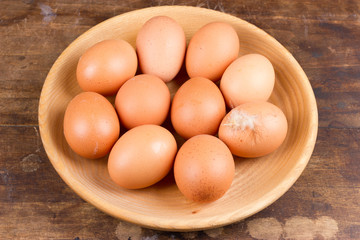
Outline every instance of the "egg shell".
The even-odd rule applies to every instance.
[[[184,138],[187,139],[199,134],[208,134],[213,135],[217,133],[219,125],[226,113],[226,106],[222,95],[218,87],[213,82],[208,79],[200,77],[196,77],[188,80],[179,88],[174,97],[171,108],[171,121],[174,128],[177,133]]]
[[[153,75],[146,74],[142,74],[136,76],[125,82],[116,95],[115,104],[122,125],[129,129],[140,125],[151,124],[161,125],[165,120],[168,114],[170,107],[170,92],[166,84],[159,78]]]
[[[204,77],[214,81],[219,80],[227,67],[238,57],[240,45],[238,36],[233,27],[229,24],[221,22],[213,22],[205,25],[196,32],[190,40],[186,54],[186,69],[190,78],[197,77]]]
[[[85,51],[79,60],[76,72],[77,80],[81,88],[85,91],[91,91],[99,93],[103,95],[115,95],[123,83],[135,75],[138,62],[136,53],[133,47],[127,42],[121,39],[109,39],[97,43]]]
[[[271,103],[263,101],[256,101],[242,104],[230,111],[225,117],[221,123],[219,130],[218,136],[229,148],[233,154],[242,157],[252,158],[266,155],[276,150],[283,142],[286,136],[288,128],[287,120],[281,109]]]
[[[86,158],[94,159],[102,157],[108,154],[119,137],[120,129],[119,119],[114,108],[108,100],[100,94],[93,92],[82,92],[73,98],[67,106],[64,117],[64,125],[63,123],[65,137],[72,150],[77,153],[77,154]]]
[[[248,54],[238,58],[228,66],[223,75],[220,82],[220,89],[223,94],[228,107],[233,108],[246,102],[255,101],[267,101],[269,98],[273,90],[275,82],[275,72],[272,64],[266,57],[260,54]]]
[[[197,135],[186,141],[179,150],[174,163],[174,175],[176,183],[180,191],[190,200],[198,202],[209,202],[214,201],[223,196],[230,187],[234,177],[235,171],[235,165],[233,157],[229,149],[222,141],[215,137],[210,135]]]
[[[120,186],[129,189],[135,189],[144,188],[154,184],[164,178],[172,168],[174,159],[177,151],[177,146],[174,136],[166,129],[157,125],[141,125],[130,130],[121,136],[114,146],[109,155],[108,166],[109,175],[114,182]]]
[[[180,25],[172,18],[165,16],[156,16],[147,21],[139,31],[136,40],[136,48],[138,55],[140,68],[143,73],[155,75],[159,77],[165,82],[171,81],[178,73],[183,63],[186,49],[186,39],[184,31]]]

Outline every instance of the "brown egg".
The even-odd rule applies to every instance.
[[[275,74],[274,69],[270,61],[265,56],[258,54],[248,54],[238,58],[232,63],[230,65],[226,70],[223,75],[220,82],[220,89],[224,96],[226,102],[229,107],[232,108],[249,101],[267,101],[269,98],[273,90],[275,82]]]
[[[174,136],[166,129],[157,125],[141,125],[126,132],[116,143],[110,153],[108,161],[108,169],[111,179],[117,184],[122,187],[130,189],[135,189],[144,188],[154,184],[159,181],[168,174],[172,167],[177,150],[177,146]]]
[[[165,120],[168,114],[170,106],[170,92],[166,84],[159,78],[153,75],[144,74],[136,76],[124,83],[118,92],[115,101],[115,106],[120,118],[122,125],[129,129],[140,125],[151,124],[161,125]]]
[[[137,68],[137,56],[133,47],[127,42],[123,40],[117,40],[113,39],[111,40],[105,40],[98,43],[89,48],[81,57],[78,62],[76,74],[79,85],[85,91],[91,91],[99,93],[103,95],[115,95],[123,83],[135,75]]]
[[[176,21],[169,17],[165,16],[156,16],[147,21],[139,31],[136,40],[136,47],[139,59],[140,68],[143,73],[155,75],[161,78],[165,82],[171,81],[178,73],[182,65],[184,59],[186,47],[186,41],[185,34],[181,26]]]
[[[197,135],[186,141],[179,150],[174,163],[174,174],[176,183],[180,191],[189,199],[198,202],[208,202],[217,200],[224,195],[231,185],[234,177],[235,169],[234,159],[229,149],[222,141],[215,137],[210,135]]]
[[[233,154],[242,157],[246,157],[250,158],[263,156],[276,150],[282,143],[286,137],[288,126],[286,117],[280,108],[268,102],[262,101],[244,103],[231,110],[224,118],[219,128],[219,137],[229,148]]]
[[[227,67],[238,57],[239,49],[240,45],[238,36],[235,30],[230,24],[219,22],[213,22],[204,26],[197,31],[190,40],[186,54],[186,69],[190,78],[197,77],[204,77],[214,81],[219,80]]]
[[[109,101],[100,94],[92,92],[84,92],[79,94],[71,100],[67,107],[64,118],[64,134],[68,143],[73,150],[75,152],[81,156],[92,159],[103,157],[109,153],[112,147],[119,137],[120,127],[118,117],[115,110]]]
[[[201,77],[196,77],[188,80],[179,88],[174,97],[171,108],[171,121],[176,132],[181,136],[186,139],[199,134],[207,134],[214,135],[218,130],[219,125],[226,113],[226,108],[224,99],[218,87],[211,81]]]

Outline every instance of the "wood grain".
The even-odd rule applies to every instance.
[[[134,1],[81,1],[59,0],[55,1],[17,0],[0,0],[0,189],[0,239],[129,239],[146,239],[259,239],[265,227],[274,239],[297,239],[298,233],[310,234],[312,230],[302,226],[294,233],[291,228],[294,219],[302,224],[321,222],[326,216],[337,222],[338,231],[333,232],[334,222],[328,220],[323,232],[318,231],[313,239],[358,239],[360,235],[359,201],[360,195],[359,143],[360,139],[359,128],[360,84],[358,80],[360,59],[359,3],[355,1],[306,1],[274,0],[260,1],[198,0],[182,1],[178,0]],[[277,201],[262,211],[245,220],[211,231],[180,233],[156,231],[125,223],[103,213],[81,199],[63,182],[51,165],[42,147],[37,126],[37,108],[41,87],[50,68],[61,52],[78,36],[101,21],[128,11],[151,6],[176,4],[198,6],[232,14],[258,26],[273,36],[293,54],[305,71],[315,92],[319,113],[319,132],[314,152],[306,169],[290,190]],[[40,3],[50,7],[55,16],[41,15]],[[259,229],[255,235],[253,229]],[[38,168],[32,172],[28,170]]]

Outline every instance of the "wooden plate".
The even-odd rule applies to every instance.
[[[180,6],[166,6],[143,9],[116,16],[97,25],[83,34],[70,45],[55,62],[46,79],[41,94],[39,108],[39,124],[42,141],[49,159],[60,176],[78,195],[101,210],[115,217],[150,228],[175,231],[189,231],[213,228],[229,224],[248,217],[270,205],[287,191],[299,177],[310,159],[316,140],[318,124],[317,106],[312,88],[302,68],[289,52],[277,41],[262,30],[247,22],[230,15],[208,9]],[[146,20],[157,15],[166,15],[173,18],[182,25],[188,40],[200,27],[209,22],[220,21],[230,23],[236,30],[240,39],[241,49],[240,54],[251,53],[261,53],[270,59],[276,71],[276,83],[270,101],[280,107],[286,115],[289,123],[288,135],[280,148],[270,155],[255,159],[236,159],[236,175],[231,187],[224,197],[212,203],[200,204],[186,200],[177,188],[171,174],[158,184],[142,190],[126,190],[115,185],[110,179],[106,167],[107,159],[93,160],[84,159],[72,152],[65,140],[63,133],[63,117],[68,102],[81,91],[76,81],[75,72],[78,60],[84,51],[98,41],[113,38],[122,38],[134,46],[137,32]],[[174,80],[168,87],[174,92],[182,80]]]

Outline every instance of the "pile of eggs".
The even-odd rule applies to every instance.
[[[64,118],[64,134],[67,142],[73,151],[84,158],[95,159],[108,156],[108,173],[113,182],[124,188],[137,189],[148,187],[163,179],[169,172],[174,171],[175,183],[187,199],[199,202],[212,202],[222,197],[231,186],[235,172],[234,156],[250,158],[263,156],[276,150],[283,142],[287,133],[287,121],[283,112],[276,106],[267,101],[273,91],[275,80],[275,73],[272,64],[265,56],[258,54],[249,54],[238,57],[240,45],[238,35],[231,25],[221,22],[213,22],[205,25],[194,34],[187,47],[184,30],[172,17],[156,16],[147,21],[139,31],[136,40],[136,50],[126,41],[119,39],[104,40],[90,47],[79,59],[76,72],[77,81],[84,91],[73,98],[67,106]],[[189,79],[180,86],[172,100],[167,83],[173,80],[180,70],[184,62]],[[169,116],[175,132],[187,141],[178,149],[174,135],[162,125]],[[116,95],[114,105],[105,97]],[[120,136],[120,124],[128,130]],[[136,76],[139,65],[141,73]]]

